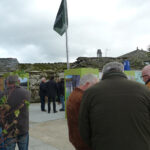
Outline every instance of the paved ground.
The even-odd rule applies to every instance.
[[[71,144],[68,139],[68,133],[67,122],[65,118],[65,112],[59,112],[59,111],[56,113],[51,112],[49,115],[47,112],[41,112],[40,109],[40,105],[39,103],[37,104],[31,104],[30,107],[30,129],[29,133],[30,135],[29,150],[74,150],[73,146]],[[59,110],[61,106],[62,105],[57,105],[57,110]]]

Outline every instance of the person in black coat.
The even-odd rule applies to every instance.
[[[65,109],[65,105],[64,101],[65,103],[64,96],[64,79],[62,78],[58,83],[58,88],[59,98],[62,105],[62,109],[61,107],[60,111],[64,111]]]
[[[150,90],[146,86],[134,81],[128,79],[124,72],[124,65],[118,62],[110,62],[103,67],[102,73],[103,73],[101,81],[97,84],[89,88],[84,92],[81,103],[80,107],[79,118],[79,128],[80,134],[85,143],[93,150],[150,150]]]
[[[57,84],[54,80],[54,76],[53,75],[47,83],[47,89],[48,103],[48,113],[50,113],[51,109],[50,103],[52,100],[53,104],[53,112],[56,113],[57,112],[56,109],[56,100],[58,91]]]
[[[46,87],[46,79],[43,77],[41,80],[39,91],[39,94],[41,102],[41,111],[46,111],[45,108],[45,99],[47,90]]]

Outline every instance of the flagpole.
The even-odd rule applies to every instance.
[[[68,33],[66,29],[66,51],[67,63],[67,69],[70,69],[69,59],[68,48]]]

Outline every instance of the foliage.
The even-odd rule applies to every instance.
[[[17,126],[18,122],[18,119],[22,108],[23,108],[25,105],[28,109],[30,104],[28,100],[22,100],[22,101],[16,108],[12,108],[8,103],[7,101],[8,97],[8,95],[6,91],[5,92],[4,90],[2,98],[1,96],[0,99],[0,123],[2,126],[2,137],[5,137],[2,139],[0,139],[0,144],[9,136],[17,136],[19,134],[19,130]],[[6,78],[11,75],[17,75],[22,78],[25,78],[27,74],[26,75],[24,71],[16,70],[15,72],[11,72],[4,74],[4,78]]]
[[[29,108],[30,102],[26,100],[24,101],[27,107]]]
[[[16,117],[18,117],[20,113],[20,110],[15,110],[14,113]]]
[[[0,99],[0,106],[6,103],[7,101],[7,99],[5,95]]]
[[[17,75],[21,78],[23,79],[24,78],[27,76],[25,72],[23,71],[25,70],[15,70],[17,71],[5,73],[3,76],[5,77],[3,78],[6,78],[11,75]]]

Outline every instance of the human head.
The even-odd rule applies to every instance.
[[[143,81],[146,83],[149,79],[150,81],[150,65],[145,66],[142,70],[142,75]]]
[[[46,78],[44,77],[42,77],[41,80],[41,82],[46,82]]]
[[[50,80],[54,80],[54,76],[52,76],[51,75]]]
[[[14,86],[18,84],[19,79],[17,75],[11,75],[7,77],[7,86],[10,86],[8,87],[13,86]]]
[[[80,89],[85,90],[98,82],[100,80],[95,76],[97,75],[91,74],[87,74],[85,75],[80,79],[79,86]]]
[[[63,82],[64,82],[64,78],[61,78],[60,81]]]
[[[109,62],[111,63],[107,63],[106,66],[105,64],[102,70],[103,75],[110,72],[124,72],[124,65],[122,63],[116,62]]]

